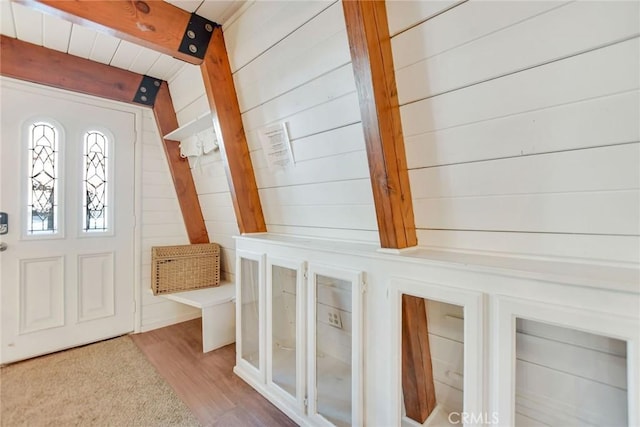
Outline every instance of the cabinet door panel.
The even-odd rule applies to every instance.
[[[237,365],[243,371],[257,378],[260,382],[264,382],[264,332],[265,328],[263,303],[264,297],[264,255],[243,251],[238,251],[236,268],[237,282],[237,303],[239,307],[236,318],[237,328]]]
[[[311,266],[310,271],[310,292],[308,300],[309,342],[309,370],[309,415],[321,424],[341,426],[362,425],[361,360],[361,294],[362,273],[321,266]]]
[[[267,293],[266,297],[267,309],[267,331],[266,335],[267,359],[267,384],[272,390],[302,413],[304,409],[305,377],[305,354],[304,341],[305,337],[304,282],[304,262],[273,257],[269,257],[267,265]]]

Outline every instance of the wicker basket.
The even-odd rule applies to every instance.
[[[170,246],[152,247],[152,290],[154,295],[158,295],[202,288],[220,286],[220,249],[218,244],[212,243],[210,244],[199,244]]]

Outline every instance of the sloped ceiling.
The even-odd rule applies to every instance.
[[[168,81],[180,70],[184,63],[172,57],[109,35],[68,22],[57,17],[45,14],[8,0],[0,0],[0,31],[3,35],[105,64]],[[194,12],[210,20],[223,25],[247,0],[168,0],[168,2],[189,12]]]

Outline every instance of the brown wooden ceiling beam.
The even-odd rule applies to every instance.
[[[163,81],[157,95],[153,109],[159,131],[163,142],[163,146],[167,159],[175,189],[190,243],[209,243],[208,235],[188,160],[180,156],[179,142],[166,139],[162,136],[178,128],[178,123],[167,83]]]
[[[0,63],[0,73],[5,76],[49,86],[101,97],[122,102],[132,102],[137,92],[143,76],[139,74],[120,69],[39,46],[2,35],[0,39],[1,58]]]
[[[144,76],[139,74],[95,62],[0,35],[0,75],[66,90],[137,105],[134,100]],[[163,143],[188,235],[191,243],[208,243],[208,236],[188,162],[179,156],[179,142],[163,140]],[[166,81],[162,82],[153,107],[160,133],[163,135],[177,128],[178,124]]]
[[[417,245],[417,241],[412,202],[400,116],[388,25],[384,1],[360,0],[349,0],[342,3],[344,11],[353,67],[359,99],[367,153],[381,245],[384,248],[405,248]]]
[[[200,64],[203,60],[189,54],[181,52],[179,48],[191,17],[191,14],[167,2],[156,0],[54,0],[15,0],[40,11],[58,16],[64,19],[92,29],[98,30],[169,55],[193,64]]]
[[[212,112],[214,129],[218,138],[223,159],[240,233],[266,232],[266,227],[248,146],[244,130],[232,75],[224,41],[222,29],[218,26],[213,33],[201,69],[210,108]]]
[[[266,227],[246,138],[244,131],[232,76],[221,28],[214,26],[203,60],[181,54],[178,49],[190,18],[190,14],[166,2],[154,0],[140,1],[78,0],[74,1],[62,0],[16,0],[45,12],[55,14],[78,24],[103,30],[114,35],[165,53],[195,64],[200,64],[210,107],[213,113],[213,123],[220,145],[240,233],[265,232]]]

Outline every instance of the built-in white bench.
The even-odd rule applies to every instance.
[[[207,352],[235,342],[235,284],[232,282],[222,282],[219,286],[163,295],[167,299],[202,309],[202,320],[203,352]]]

